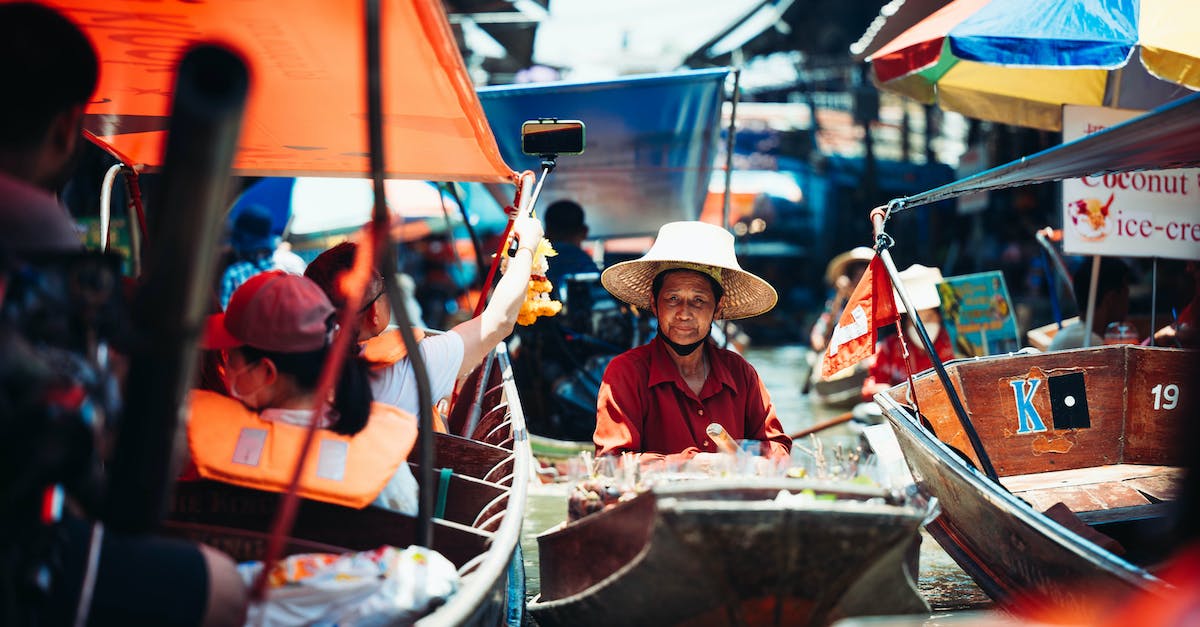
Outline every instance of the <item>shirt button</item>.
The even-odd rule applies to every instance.
[[[699,415],[704,415],[704,411],[705,410],[701,409],[697,411]]]

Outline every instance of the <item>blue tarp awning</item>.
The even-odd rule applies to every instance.
[[[592,83],[556,83],[480,88],[479,96],[490,126],[494,129],[503,159],[517,171],[528,169],[540,173],[540,159],[521,153],[520,130],[523,121],[544,117],[582,120],[586,126],[586,152],[581,155],[559,157],[559,167],[548,179],[539,202],[539,211],[555,200],[566,198],[579,202],[586,210],[591,238],[604,238],[654,234],[665,221],[698,219],[706,196],[717,145],[725,80],[728,68],[626,78]]]

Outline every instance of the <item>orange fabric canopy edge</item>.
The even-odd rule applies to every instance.
[[[362,3],[337,0],[239,0],[235,2],[174,3],[127,0],[90,1],[52,0],[53,4],[88,32],[101,58],[100,80],[95,99],[88,106],[85,128],[134,164],[152,169],[161,165],[176,65],[185,48],[201,41],[221,42],[240,52],[249,64],[252,84],[232,174],[244,176],[367,176],[369,172],[366,123],[364,18]],[[464,65],[442,7],[437,0],[383,0],[382,67],[386,177],[446,181],[514,182],[516,175],[503,160]]]

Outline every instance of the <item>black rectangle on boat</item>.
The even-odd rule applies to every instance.
[[[1072,373],[1048,377],[1048,384],[1054,428],[1058,430],[1067,429],[1091,428],[1086,393],[1086,388],[1083,373]]]

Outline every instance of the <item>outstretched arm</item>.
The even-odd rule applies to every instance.
[[[533,255],[543,236],[543,229],[540,221],[531,217],[520,217],[515,220],[513,229],[518,241],[518,248],[514,256],[508,259],[506,270],[494,289],[490,300],[481,315],[455,326],[452,330],[464,339],[464,356],[459,372],[460,377],[471,371],[496,344],[512,333],[522,304],[525,300],[533,262]]]

